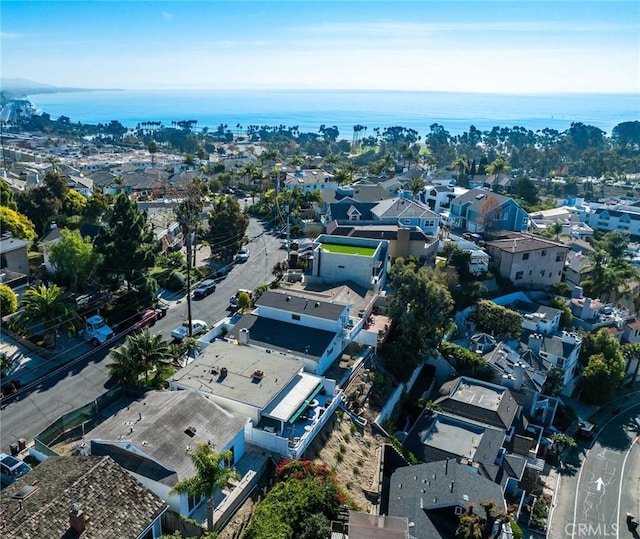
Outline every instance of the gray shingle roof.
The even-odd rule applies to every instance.
[[[249,329],[250,343],[268,349],[317,360],[322,356],[337,333],[307,327],[256,316],[251,314],[244,316],[230,331],[228,336],[237,338],[241,329]]]
[[[433,539],[444,537],[438,532],[439,526],[437,520],[439,509],[459,507],[466,508],[471,504],[479,508],[482,501],[495,501],[499,510],[506,510],[501,486],[483,477],[467,466],[444,460],[430,463],[398,468],[391,477],[389,491],[389,515],[408,518],[414,525],[411,529],[411,535],[423,539]],[[454,524],[457,519],[451,515]]]
[[[137,538],[159,516],[168,508],[166,503],[150,491],[108,457],[51,457],[13,484],[4,489],[0,496],[4,512],[1,519],[7,524],[2,531],[2,538],[38,539],[55,537],[93,539],[110,539]],[[70,527],[69,510],[73,502],[79,503],[82,511],[88,518],[87,529],[81,536]],[[22,502],[22,510],[17,501],[11,498],[23,487],[31,485],[37,480],[38,490]]]
[[[328,302],[315,298],[308,298],[303,295],[294,294],[289,291],[283,291],[269,290],[264,292],[255,304],[259,307],[268,307],[288,312],[310,316],[333,321],[337,321],[345,310],[346,304]]]

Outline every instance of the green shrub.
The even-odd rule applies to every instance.
[[[17,297],[15,293],[8,285],[4,284],[0,284],[0,315],[3,316],[14,313],[17,308]]]

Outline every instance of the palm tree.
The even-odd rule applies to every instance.
[[[128,336],[123,345],[110,353],[115,361],[110,366],[111,374],[114,378],[126,383],[136,383],[140,373],[145,372],[145,385],[148,385],[148,375],[151,370],[157,370],[162,365],[170,362],[171,353],[169,345],[160,334],[152,335],[146,327],[142,332]]]
[[[55,346],[57,342],[57,329],[61,323],[66,322],[72,323],[73,320],[69,318],[69,311],[67,307],[63,302],[62,289],[53,284],[48,287],[41,285],[36,288],[31,288],[26,291],[20,303],[22,308],[21,312],[15,317],[15,323],[23,327],[30,326],[36,334],[45,333],[45,340]]]
[[[450,166],[458,171],[458,176],[457,181],[458,185],[464,186],[466,183],[467,175],[470,169],[469,162],[467,158],[463,156],[459,156],[452,162]]]
[[[158,151],[158,146],[157,141],[153,140],[149,143],[148,147],[148,151],[151,155],[152,163],[152,169],[155,165],[155,155]]]
[[[214,532],[214,524],[213,520],[214,510],[213,494],[215,489],[224,487],[232,480],[239,480],[239,474],[235,469],[230,467],[233,456],[230,450],[214,453],[210,445],[200,442],[196,442],[196,447],[189,453],[195,469],[195,476],[178,481],[171,490],[172,495],[185,493],[196,498],[206,497],[207,503],[207,527],[209,532]]]
[[[558,239],[560,234],[562,233],[563,229],[563,225],[561,221],[556,221],[556,222],[552,224],[549,227],[549,231],[554,235],[556,242]]]
[[[504,156],[498,156],[495,160],[486,167],[486,172],[495,176],[494,180],[497,180],[498,176],[503,173],[508,172],[511,168],[508,163]]]

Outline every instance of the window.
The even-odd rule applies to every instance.
[[[529,253],[524,253],[522,256],[522,260],[528,260],[529,258]]]
[[[544,277],[545,275],[545,270],[541,270],[540,273],[540,277]]]
[[[541,254],[542,257],[546,257],[547,255],[547,251],[545,250],[543,250]]]
[[[521,271],[517,271],[515,277],[516,280],[520,280],[523,279],[523,272]]]
[[[563,254],[561,253],[557,253],[555,261],[558,262],[562,262],[564,258]]]
[[[301,318],[299,314],[292,314],[292,319],[298,321],[300,321]]]

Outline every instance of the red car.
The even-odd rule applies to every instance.
[[[147,309],[141,314],[139,319],[135,322],[131,328],[133,332],[138,331],[147,326],[153,326],[156,322],[158,318],[158,314],[156,310],[152,309]]]

